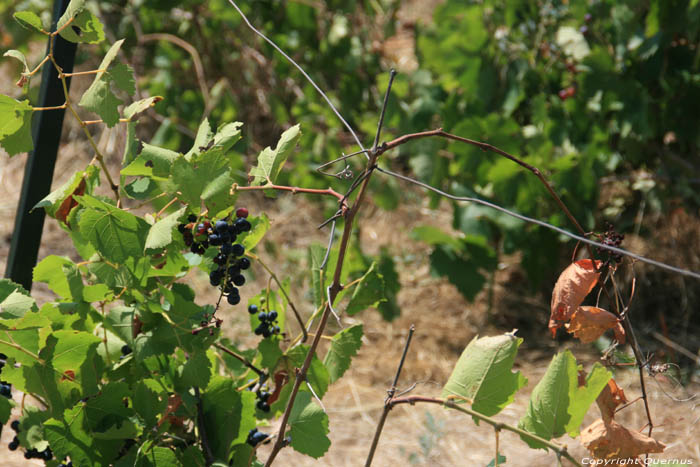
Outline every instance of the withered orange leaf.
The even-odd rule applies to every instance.
[[[634,459],[643,454],[663,452],[666,446],[662,443],[641,433],[628,429],[612,419],[606,422],[602,419],[598,419],[581,432],[581,442],[596,459]]]
[[[82,196],[85,192],[86,184],[84,177],[76,188],[61,204],[55,213],[55,218],[61,222],[65,223],[68,216],[73,208],[78,205],[77,201],[72,197],[75,195]]]
[[[596,402],[600,410],[604,420],[611,420],[614,416],[616,408],[620,405],[628,402],[623,390],[616,384],[615,380],[611,378],[601,392],[596,400]]]
[[[560,275],[554,287],[551,302],[551,311],[549,323],[549,328],[553,338],[556,334],[556,330],[565,322],[569,321],[572,315],[578,308],[584,299],[597,283],[600,274],[597,269],[601,266],[601,261],[593,262],[590,258],[576,261],[568,266]]]
[[[619,319],[611,313],[603,309],[591,306],[581,306],[572,314],[570,322],[566,324],[567,332],[572,334],[584,343],[590,343],[596,340],[607,330],[619,325]]]

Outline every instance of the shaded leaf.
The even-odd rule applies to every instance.
[[[14,58],[22,63],[23,69],[21,73],[22,75],[20,79],[16,84],[21,87],[26,83],[27,76],[30,72],[26,58],[23,53],[18,50],[7,50],[2,56]]]
[[[383,278],[378,272],[376,263],[373,262],[369,268],[356,285],[351,298],[348,304],[346,311],[347,315],[353,315],[364,310],[369,307],[377,307],[381,302],[385,302],[384,290],[385,286]]]

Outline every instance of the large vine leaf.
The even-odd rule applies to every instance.
[[[88,195],[76,197],[79,203],[85,208],[80,217],[79,224],[80,230],[100,254],[106,259],[113,262],[123,264],[130,258],[141,258],[150,226],[146,221],[132,214]]]
[[[376,308],[379,304],[386,301],[384,294],[385,284],[383,278],[378,271],[377,265],[374,261],[369,268],[356,285],[346,310],[347,315],[353,315],[370,307]]]
[[[330,347],[324,359],[324,364],[327,368],[331,384],[340,379],[345,372],[350,366],[352,357],[356,355],[362,343],[363,329],[363,324],[357,324],[341,331],[333,336]]]
[[[33,274],[33,280],[37,282],[43,282],[48,284],[49,288],[60,297],[74,301],[80,301],[83,297],[83,283],[82,278],[76,266],[70,259],[54,255],[50,255],[41,260],[34,269]]]
[[[288,433],[291,437],[291,444],[292,448],[299,452],[310,456],[314,458],[319,458],[324,455],[329,448],[331,443],[327,435],[329,431],[328,424],[328,417],[321,407],[311,400],[312,395],[309,392],[303,391],[298,393],[296,400],[290,414],[289,421],[289,429]]]
[[[31,128],[32,107],[28,100],[18,101],[9,97],[4,95],[0,95],[0,145],[12,156],[24,152],[31,151],[33,147]]]
[[[596,363],[593,370],[583,384],[579,385],[579,370],[574,356],[569,350],[554,356],[544,376],[533,390],[526,415],[522,417],[518,424],[520,428],[537,435],[547,440],[561,436],[566,432],[573,436],[578,436],[579,427],[588,408],[605,386],[612,374]],[[545,445],[523,437],[522,439],[532,447],[546,449]]]
[[[511,372],[516,353],[523,339],[515,337],[514,333],[507,333],[503,335],[479,338],[475,337],[464,350],[442,392],[442,397],[455,397],[456,401],[465,400],[471,403],[473,409],[488,416],[495,415],[513,401],[514,394],[527,383],[527,379],[519,372]]]
[[[250,184],[253,186],[263,185],[269,182],[274,183],[288,157],[296,147],[301,135],[300,126],[297,124],[284,132],[281,136],[274,150],[267,146],[258,156],[258,165],[252,168],[249,174],[253,179]]]
[[[129,68],[124,65],[116,65],[110,70],[108,69],[116,57],[119,50],[124,40],[123,39],[114,43],[108,51],[102,61],[99,67],[100,72],[97,73],[93,82],[83,95],[79,103],[80,106],[99,115],[108,127],[113,127],[119,120],[118,106],[123,102],[115,96],[111,89],[111,84],[114,83],[120,88],[128,92],[132,93],[134,88],[133,79],[133,74]]]
[[[210,446],[214,455],[220,459],[228,459],[229,449],[235,445],[245,443],[249,431],[255,427],[255,393],[248,391],[239,392],[230,378],[219,376],[213,376],[201,397],[204,423]]]

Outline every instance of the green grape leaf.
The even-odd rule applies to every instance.
[[[136,92],[135,86],[135,82],[133,74],[133,70],[129,65],[118,63],[111,67],[108,73],[111,75],[111,78],[116,86],[130,95],[132,95]]]
[[[75,373],[75,379],[79,378],[80,368],[90,355],[102,341],[100,338],[90,333],[71,330],[58,330],[49,335],[47,339],[47,346],[52,345],[51,364],[55,370],[62,374],[69,370]],[[48,342],[52,339],[55,339],[55,344]]]
[[[142,465],[152,467],[179,467],[183,465],[178,459],[174,451],[166,447],[156,446],[140,456],[138,465]]]
[[[70,25],[62,29],[59,34],[65,39],[71,42],[78,43],[83,43],[96,44],[102,42],[105,38],[104,30],[103,26],[95,14],[86,9],[73,13],[74,18]],[[69,14],[70,4],[69,7],[59,21],[59,28],[62,26],[61,21]],[[74,28],[80,29],[79,35]]]
[[[519,420],[518,427],[548,440],[559,437],[566,433],[578,434],[580,424],[589,406],[597,397],[612,375],[600,365],[596,365],[584,384],[579,385],[579,370],[575,358],[569,350],[554,356],[545,374],[533,390],[531,395],[527,413]],[[546,449],[546,445],[521,437],[533,449],[541,448]]]
[[[363,324],[358,324],[345,329],[333,336],[330,347],[324,359],[324,364],[328,371],[331,384],[340,379],[345,372],[350,366],[352,357],[356,355],[362,343],[363,329]]]
[[[230,449],[233,445],[245,443],[250,430],[256,427],[256,422],[254,417],[256,396],[253,392],[247,391],[239,392],[230,378],[214,375],[211,379],[208,386],[201,394],[204,425],[214,457],[221,459],[229,459]]]
[[[185,154],[185,158],[188,162],[195,155],[205,152],[210,148],[208,147],[213,137],[210,124],[206,117],[200,124],[192,148]]]
[[[288,433],[291,437],[291,445],[294,450],[317,459],[323,456],[329,448],[331,443],[327,435],[329,431],[328,424],[328,417],[321,407],[311,400],[312,396],[309,392],[303,391],[298,393],[293,407],[290,413],[289,422],[289,429]]]
[[[4,95],[0,95],[0,144],[8,153],[11,156],[24,152],[32,151],[33,147],[31,128],[32,108],[28,100],[18,101],[9,97]]]
[[[29,311],[33,311],[37,310],[35,301],[30,295],[22,286],[7,279],[0,279],[0,318],[5,320],[17,318],[22,318]],[[4,322],[0,326],[8,324]]]
[[[527,379],[519,372],[511,372],[516,352],[523,340],[508,333],[503,335],[490,337],[474,338],[464,350],[442,392],[442,397],[455,397],[457,402],[465,400],[471,403],[473,409],[485,415],[490,416],[497,414],[506,406],[512,402],[514,394],[527,383]]]
[[[143,149],[136,159],[120,171],[122,176],[147,176],[153,178],[167,179],[170,174],[171,168],[175,161],[181,156],[177,152],[151,145],[147,143],[143,143]]]
[[[384,290],[385,286],[383,278],[378,272],[376,263],[373,262],[368,270],[360,279],[356,285],[347,307],[346,313],[351,316],[370,307],[376,308],[381,302],[385,302]]]
[[[148,231],[150,227],[146,221],[132,214],[90,196],[86,195],[76,197],[78,202],[85,208],[80,217],[79,224],[80,230],[100,254],[109,261],[121,264],[125,264],[128,258],[141,258],[143,252]]]
[[[23,27],[29,30],[45,33],[46,32],[43,26],[41,19],[34,13],[30,11],[21,11],[13,14],[14,19]]]
[[[37,282],[43,282],[47,284],[51,290],[61,297],[75,301],[82,300],[83,281],[75,264],[67,258],[54,255],[50,255],[45,258],[34,268],[33,275],[33,280]]]
[[[8,421],[11,414],[11,410],[14,405],[9,398],[2,397],[0,400],[0,424],[5,425]]]
[[[181,209],[172,213],[155,223],[149,230],[145,244],[145,249],[158,249],[163,248],[172,243],[172,231],[179,223],[179,219],[186,213],[186,207],[182,207]]]
[[[192,353],[182,367],[181,373],[182,383],[189,387],[198,387],[202,388],[207,386],[211,377],[212,373],[211,363],[204,351]]]
[[[30,296],[28,296],[18,290],[12,292],[0,302],[0,318],[5,319],[22,318],[28,311],[36,309],[36,301]]]
[[[82,295],[85,302],[92,303],[102,301],[107,299],[113,295],[108,286],[100,283],[101,284],[90,285],[84,286]]]
[[[229,174],[232,160],[219,148],[213,147],[201,153],[195,153],[188,159],[187,155],[177,158],[172,165],[171,170],[172,182],[180,193],[179,199],[193,206],[200,206],[202,199],[206,205],[211,207],[213,214],[222,210],[227,207],[226,203],[231,202],[233,198],[229,195],[230,187],[225,185],[227,181],[226,177],[218,179],[222,174]]]
[[[378,265],[378,272],[382,276],[384,283],[384,295],[386,301],[381,302],[377,308],[384,320],[391,321],[400,315],[400,310],[396,296],[400,289],[399,277],[395,267],[395,263],[392,257],[385,248],[382,248]]]
[[[26,59],[24,54],[18,50],[7,50],[2,56],[14,58],[22,63],[23,67],[22,73],[23,75],[31,73]]]
[[[59,19],[57,25],[57,29],[61,29],[78,14],[85,9],[86,0],[70,0],[70,1],[63,14]]]
[[[231,187],[235,181],[229,170],[225,170],[204,186],[201,194],[201,198],[204,202],[207,209],[214,217],[223,217],[218,213],[223,213],[232,207],[235,203],[236,196],[231,194]]]
[[[325,366],[318,357],[314,355],[307,373],[307,380],[318,397],[321,399],[326,392],[330,380],[329,373]],[[307,345],[299,345],[287,351],[285,355],[287,359],[287,367],[289,374],[294,374],[294,368],[298,368],[302,367],[309,349]]]
[[[125,108],[123,113],[125,118],[129,120],[132,120],[134,116],[142,112],[155,105],[155,104],[164,98],[160,96],[153,96],[134,102]],[[126,157],[124,162],[127,162]],[[133,79],[133,76],[130,78]]]
[[[265,213],[261,213],[260,216],[248,218],[252,226],[251,230],[245,234],[239,242],[245,247],[246,251],[250,251],[259,243],[270,228],[270,221]]]
[[[80,106],[99,115],[108,127],[112,127],[118,123],[119,118],[118,106],[123,102],[115,96],[110,88],[113,81],[122,89],[129,86],[126,76],[131,71],[116,67],[118,71],[116,75],[107,70],[115,58],[124,40],[123,39],[114,43],[108,51],[102,61],[99,67],[100,72],[97,73],[93,82],[83,95],[79,103]]]
[[[294,150],[301,136],[300,126],[297,124],[284,132],[281,136],[274,150],[267,146],[258,156],[258,165],[252,168],[249,175],[253,177],[251,184],[252,186],[263,185],[269,182],[274,183],[288,157]]]
[[[167,400],[168,396],[161,383],[154,379],[147,378],[137,382],[134,386],[132,399],[135,412],[146,422],[148,426],[155,426],[157,420],[157,416],[164,411],[167,406]]]
[[[214,136],[213,141],[214,147],[218,147],[224,152],[229,150],[241,137],[241,133],[240,129],[243,124],[240,122],[231,122],[220,126],[217,130],[217,132]]]

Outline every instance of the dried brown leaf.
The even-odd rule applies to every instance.
[[[641,433],[630,430],[611,419],[606,422],[602,419],[598,419],[581,432],[581,442],[596,459],[634,459],[643,454],[663,452],[666,446],[662,443]]]
[[[607,330],[619,326],[619,319],[611,313],[603,309],[591,306],[581,306],[572,314],[570,322],[566,324],[566,330],[584,343],[590,343],[596,340]]]
[[[556,334],[556,330],[569,320],[574,312],[578,309],[580,305],[596,284],[599,278],[600,273],[598,270],[601,264],[601,261],[595,261],[595,266],[593,261],[589,259],[583,259],[570,264],[560,275],[553,289],[549,327],[553,338]]]
[[[604,420],[609,420],[613,419],[617,407],[628,402],[623,390],[616,384],[615,380],[611,378],[601,392],[596,401]]]

